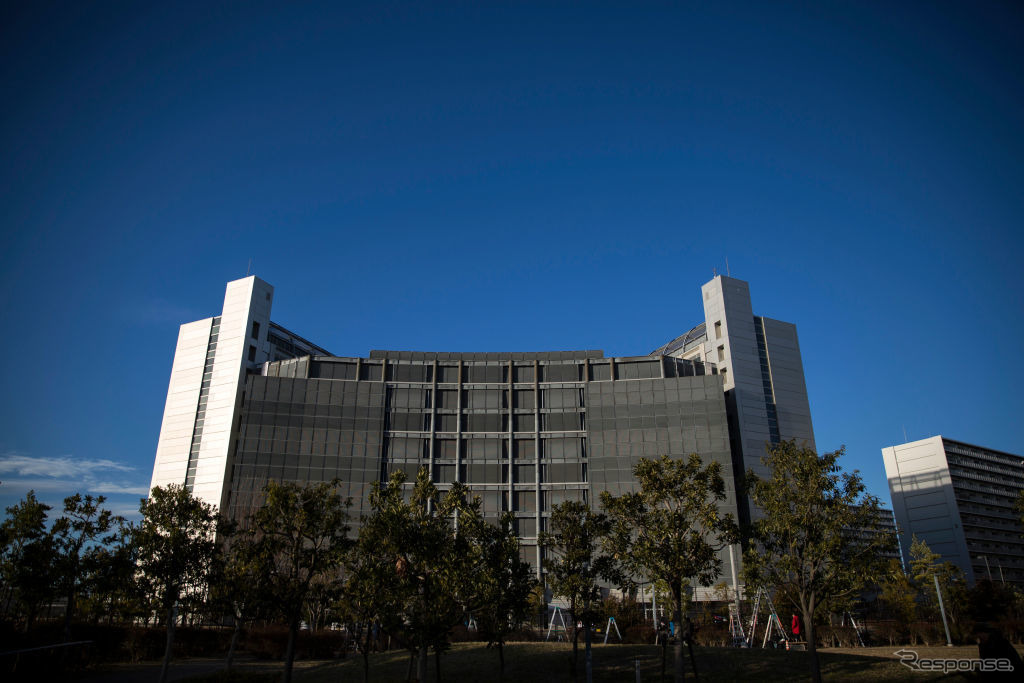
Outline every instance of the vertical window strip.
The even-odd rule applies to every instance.
[[[769,433],[771,443],[780,443],[780,437],[777,410],[767,351],[763,318],[755,316],[754,325],[761,371],[765,405],[768,419]]]
[[[189,491],[193,490],[204,423],[210,382],[208,378],[212,376],[215,353],[219,336],[220,317],[215,317],[212,322],[210,335],[208,343],[202,381],[189,453],[188,465],[186,475],[185,486]]]

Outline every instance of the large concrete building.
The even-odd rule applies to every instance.
[[[358,514],[366,511],[368,487],[400,469],[411,479],[424,466],[442,490],[455,481],[465,482],[481,499],[486,517],[513,511],[526,559],[539,566],[538,531],[543,530],[552,506],[567,500],[595,501],[603,489],[618,494],[634,488],[632,466],[642,457],[700,455],[707,461],[721,462],[728,495],[721,510],[745,519],[748,506],[738,494],[735,479],[748,467],[759,468],[766,443],[791,438],[814,443],[795,326],[753,316],[746,282],[718,276],[703,287],[705,322],[683,337],[646,356],[608,358],[600,351],[511,352],[441,352],[371,351],[367,357],[337,357],[269,320],[274,288],[254,276],[228,284],[221,315],[181,326],[151,485],[182,483],[233,517],[251,511],[266,481],[319,482],[339,477]],[[731,583],[739,552],[722,551],[726,579]]]
[[[794,324],[754,315],[748,283],[726,276],[717,276],[701,287],[705,320],[685,333],[654,351],[652,355],[665,355],[715,364],[722,378],[730,423],[730,440],[737,482],[748,469],[762,476],[767,474],[761,462],[766,453],[767,445],[789,440],[815,448],[813,429],[798,337]],[[741,515],[745,522],[750,506],[742,506]]]
[[[960,567],[971,584],[982,578],[1024,586],[1024,529],[1014,504],[1024,487],[1024,457],[936,436],[925,439],[884,448],[882,452],[905,566],[909,566],[910,545],[914,536],[926,542],[932,551]]]

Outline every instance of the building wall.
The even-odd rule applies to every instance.
[[[164,486],[174,483],[183,485],[188,466],[190,447],[192,442],[212,320],[207,319],[180,325],[163,417],[159,436],[151,487]]]
[[[703,364],[662,357],[617,358],[588,357],[514,360],[489,354],[478,360],[463,360],[456,354],[432,354],[433,358],[393,358],[375,351],[376,358],[306,358],[265,365],[266,376],[248,377],[228,507],[231,516],[243,516],[258,503],[260,488],[269,480],[309,483],[340,478],[344,495],[353,497],[353,515],[366,514],[369,486],[396,471],[404,471],[409,487],[420,467],[427,467],[433,481],[444,491],[456,480],[465,483],[481,498],[484,517],[494,520],[504,511],[514,512],[525,559],[539,567],[538,531],[543,531],[553,506],[570,499],[595,503],[601,490],[619,494],[636,488],[631,468],[641,457],[684,456],[694,452],[722,464],[728,497],[720,509],[735,516],[736,507],[721,379]]]
[[[792,439],[816,449],[799,343],[795,325],[754,315],[747,282],[728,277],[717,276],[702,287],[705,322],[703,343],[691,342],[671,353],[684,358],[701,358],[716,365],[723,378],[730,432],[734,476],[740,481],[746,471],[752,470],[761,476],[768,475],[760,460],[767,454],[767,444]],[[748,502],[741,506],[741,519],[754,512]]]
[[[227,284],[220,316],[181,326],[173,364],[163,424],[159,438],[151,485],[184,484],[200,499],[220,507],[228,490],[226,476],[231,464],[243,384],[247,371],[268,359],[267,332],[274,288],[258,278],[251,276]]]
[[[930,549],[961,568],[971,584],[981,577],[1024,585],[1024,543],[1019,515],[1013,506],[1024,485],[1024,458],[935,436],[929,438],[882,449],[904,561],[909,564],[909,550],[913,536],[925,541]]]
[[[966,543],[960,526],[959,513],[946,461],[941,436],[881,449],[893,503],[893,511],[899,533],[904,566],[909,568],[911,540],[914,536],[925,541],[933,551],[940,554],[944,561],[950,561],[961,567],[973,583]]]

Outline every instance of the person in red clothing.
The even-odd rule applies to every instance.
[[[794,636],[800,636],[800,624],[799,617],[793,613],[792,618],[792,622],[791,629]]]

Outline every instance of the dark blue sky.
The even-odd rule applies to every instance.
[[[0,503],[9,504],[33,485],[53,501],[77,487],[110,494],[120,509],[132,508],[149,481],[178,324],[219,313],[225,282],[253,271],[276,287],[274,319],[339,354],[364,355],[372,348],[503,350],[602,348],[610,355],[644,354],[703,319],[699,288],[718,269],[750,282],[756,313],[798,324],[818,448],[848,447],[847,468],[860,468],[871,490],[888,501],[880,447],[937,434],[1024,454],[1021,275],[1024,168],[1023,14],[1018,3],[751,3],[427,5],[277,3],[228,6],[34,2],[6,5],[0,18],[0,228],[0,315],[5,333],[0,420]]]

